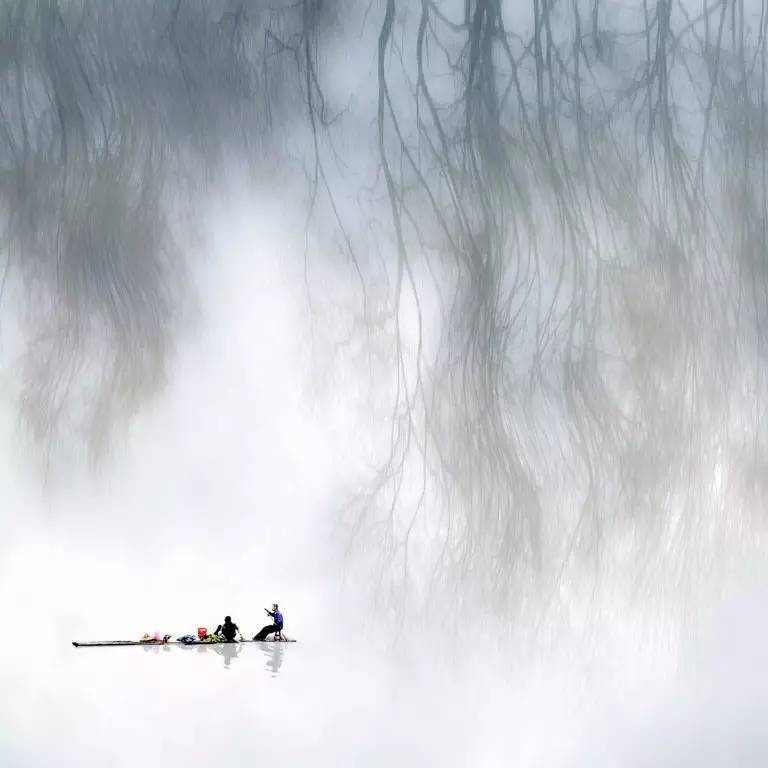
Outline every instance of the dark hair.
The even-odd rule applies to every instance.
[[[225,619],[225,623],[231,623],[231,618],[230,616],[226,616]]]

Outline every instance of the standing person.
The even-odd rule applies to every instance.
[[[268,615],[273,618],[273,624],[263,627],[258,634],[253,637],[254,641],[262,641],[266,639],[269,634],[275,633],[275,639],[282,639],[281,634],[283,627],[283,616],[278,607],[278,604],[274,603],[271,610],[265,609]]]
[[[240,639],[242,639],[242,635],[237,625],[233,623],[230,616],[226,616],[223,624],[219,625],[214,633],[223,635],[227,642],[234,642],[237,635],[240,635]]]

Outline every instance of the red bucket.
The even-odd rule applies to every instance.
[[[197,634],[199,639],[203,639],[208,636],[208,631],[206,627],[198,627],[197,630]]]

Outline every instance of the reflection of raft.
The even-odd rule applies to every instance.
[[[78,647],[104,647],[127,646],[158,646],[167,645],[190,646],[215,646],[270,643],[285,643],[283,642],[293,643],[297,640],[283,636],[282,640],[267,639],[262,641],[247,640],[227,642],[219,642],[215,643],[204,641],[183,642],[179,641],[169,641],[164,643],[161,641],[108,641],[72,642],[73,646]]]

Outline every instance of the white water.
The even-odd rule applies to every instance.
[[[599,766],[727,768],[764,765],[768,750],[764,719],[768,702],[764,621],[748,614],[751,600],[720,621],[719,630],[686,652],[689,669],[656,677],[640,656],[626,655],[623,667],[607,656],[595,655],[587,666],[588,653],[572,648],[569,661],[541,658],[535,666],[501,666],[482,637],[458,654],[451,670],[436,661],[438,646],[415,636],[397,652],[384,652],[355,633],[306,626],[298,643],[196,648],[177,647],[73,648],[67,641],[37,630],[32,637],[11,639],[5,631],[0,659],[0,751],[3,766],[134,766],[138,764],[201,765],[216,762],[237,766],[264,760],[289,765],[346,766]]]
[[[321,638],[314,634],[295,644],[214,648],[142,647],[76,649],[66,644],[42,644],[33,652],[25,642],[3,650],[2,748],[3,766],[92,765],[134,766],[148,761],[176,765],[199,765],[222,760],[233,766],[266,759],[288,765],[394,765],[495,765],[504,758],[516,757],[525,765],[551,764],[568,740],[564,730],[553,743],[546,734],[554,725],[551,715],[532,699],[527,713],[513,696],[500,697],[501,686],[488,687],[491,677],[481,668],[474,680],[438,676],[429,667],[430,646],[416,647],[406,656],[389,658],[346,642],[342,636]]]

